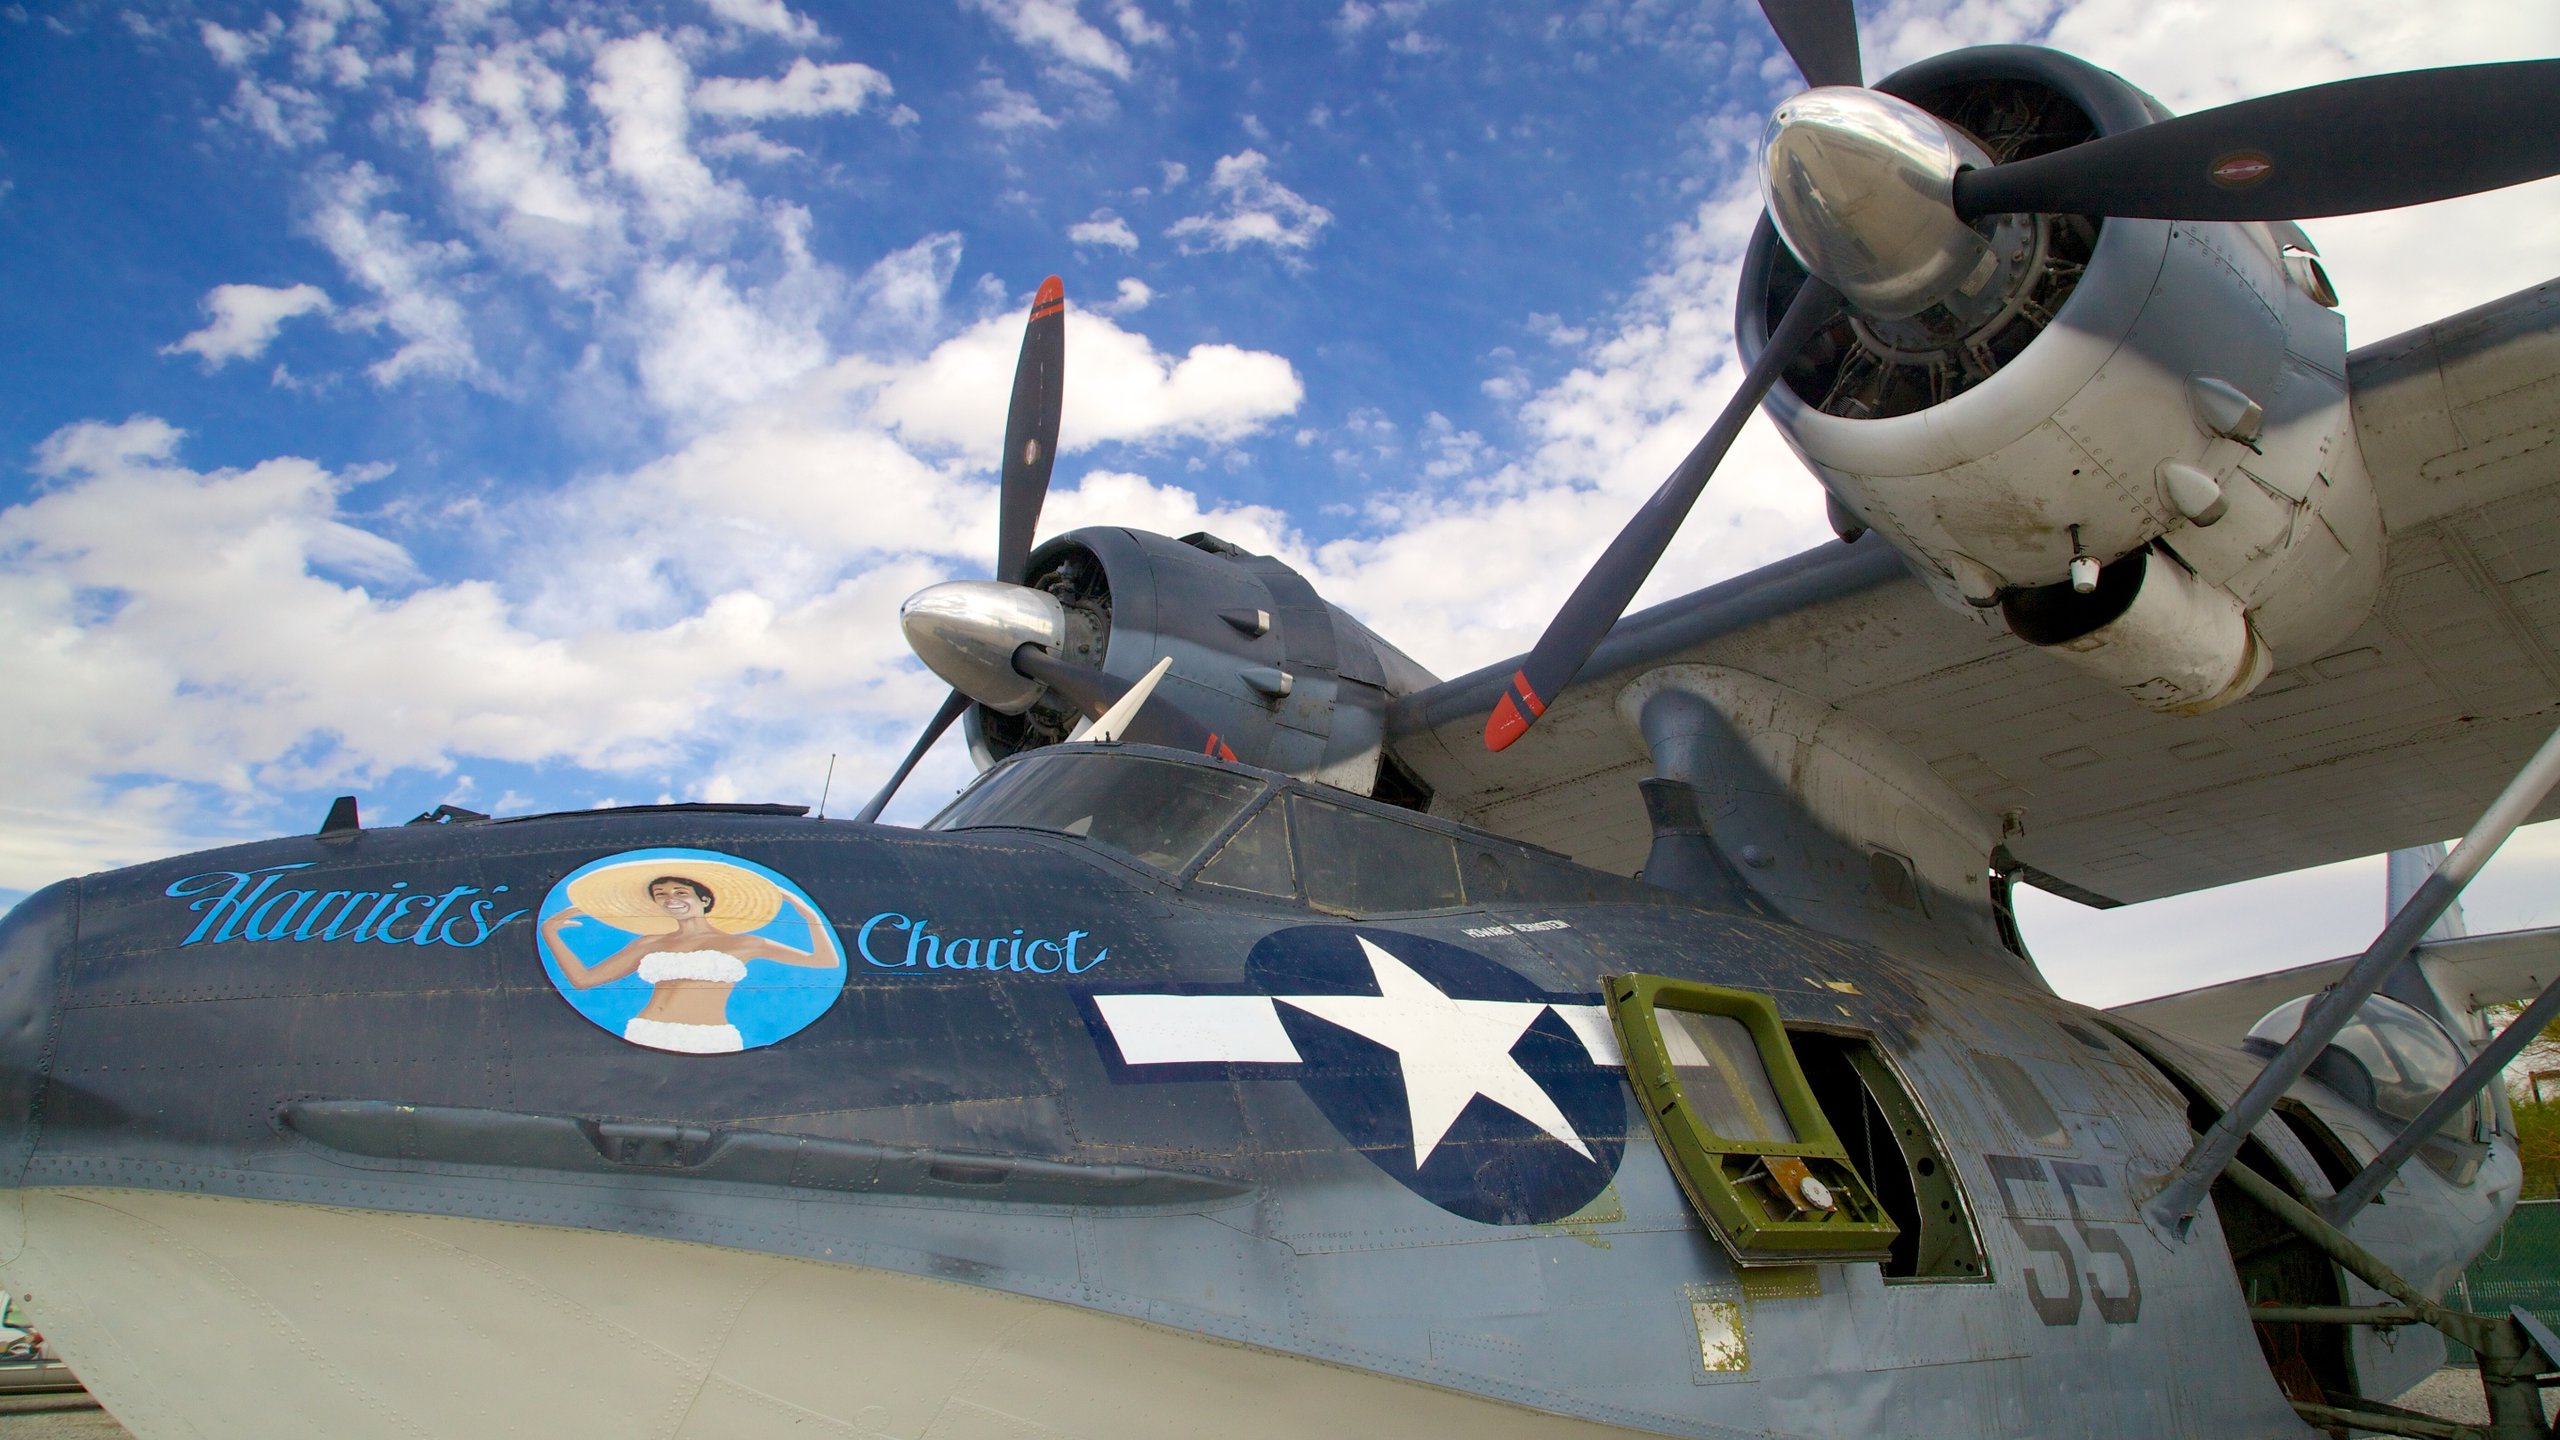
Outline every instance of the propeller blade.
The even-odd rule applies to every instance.
[[[1126,726],[1115,738],[1092,734],[1088,738],[1113,738],[1198,752],[1232,762],[1239,758],[1223,737],[1168,699],[1149,702],[1138,687],[1097,670],[1059,659],[1036,645],[1027,644],[1015,651],[1014,666],[1023,675],[1042,682],[1095,720],[1098,733],[1122,698],[1138,694],[1138,703],[1122,720]],[[1151,695],[1153,683],[1170,664],[1170,656],[1142,683]]]
[[[1796,352],[1838,313],[1839,293],[1817,278],[1808,278],[1725,408],[1695,447],[1608,547],[1547,628],[1488,717],[1484,739],[1489,750],[1500,751],[1518,739],[1547,708],[1548,699],[1570,683],[1642,585],[1739,432]]]
[[[1062,281],[1055,275],[1046,278],[1035,295],[1018,362],[1005,435],[1000,497],[1000,526],[994,579],[1021,584],[1053,467],[1062,409],[1064,299]]]
[[[966,695],[954,689],[925,729],[911,750],[880,791],[853,817],[859,823],[873,823],[924,755],[972,702]]]
[[[1954,186],[1955,209],[1967,220],[2008,211],[2211,221],[2299,219],[2385,210],[2509,186],[2560,172],[2560,60],[2537,60],[2404,72],[2335,82],[2201,111],[2015,163],[1959,173]]]
[[[1863,86],[1857,19],[1852,0],[1760,0],[1762,12],[1809,87]]]
[[[1119,740],[1172,664],[1172,657],[1168,655],[1159,660],[1157,664],[1094,722],[1085,738],[1098,743]]]

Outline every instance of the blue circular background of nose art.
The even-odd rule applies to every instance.
[[[767,867],[728,853],[673,846],[619,852],[575,869],[553,886],[540,907],[535,944],[546,973],[561,997],[588,1020],[628,1043],[679,1053],[722,1053],[770,1046],[809,1026],[833,1005],[847,978],[845,955],[829,918],[793,880]],[[655,997],[658,985],[639,970],[657,953],[676,957],[660,961],[660,970],[694,971],[671,978],[700,979],[704,970],[733,974],[739,961],[745,971],[724,997],[727,1026],[634,1023]],[[651,900],[651,882],[668,877],[687,880],[695,893],[709,892],[708,931],[688,941],[675,936],[680,923]],[[579,985],[560,963],[558,948],[577,962],[587,983]]]

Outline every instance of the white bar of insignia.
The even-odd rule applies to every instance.
[[[1581,1041],[1594,1064],[1603,1067],[1618,1067],[1625,1064],[1614,1026],[1604,1006],[1555,1004],[1549,1007],[1567,1023]]]
[[[1247,1063],[1302,1063],[1269,997],[1125,994],[1093,997],[1126,1063],[1133,1065],[1230,1062]]]

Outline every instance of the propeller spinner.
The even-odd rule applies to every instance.
[[[857,821],[874,822],[927,751],[973,703],[1004,714],[1018,714],[1053,694],[1096,722],[1109,721],[1107,738],[1128,738],[1194,749],[1230,760],[1237,758],[1220,737],[1171,702],[1149,699],[1162,665],[1140,687],[1059,656],[1068,639],[1064,608],[1053,595],[1024,583],[1037,524],[1051,478],[1062,414],[1065,305],[1062,280],[1053,274],[1037,290],[1027,321],[1007,419],[1000,484],[999,535],[993,579],[935,584],[910,597],[901,609],[900,624],[913,652],[954,689],[884,786],[856,815]]]
[[[1798,353],[1844,306],[1862,322],[1887,323],[1941,310],[1959,321],[2001,310],[2031,214],[2054,213],[2213,221],[2284,220],[2386,209],[2488,190],[2560,173],[2560,60],[2413,71],[2315,86],[2155,123],[2040,156],[1995,165],[1972,137],[1912,104],[1862,85],[1854,10],[1848,0],[1762,0],[1763,10],[1811,89],[1780,105],[1763,134],[1760,183],[1773,226],[1810,276],[1707,435],[1606,550],[1560,610],[1486,720],[1485,744],[1496,752],[1519,740],[1581,669],[1650,573],[1748,416]]]

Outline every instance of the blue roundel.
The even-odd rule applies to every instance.
[[[588,1020],[632,1044],[689,1055],[735,1052],[774,1044],[811,1024],[833,1004],[846,982],[846,961],[831,923],[798,885],[774,870],[733,855],[708,850],[663,847],[622,852],[577,868],[552,887],[540,910],[535,942],[547,974],[564,999]]]
[[[1413,1191],[1460,1216],[1495,1225],[1547,1223],[1574,1214],[1600,1195],[1614,1175],[1624,1150],[1629,1105],[1620,1071],[1597,1063],[1564,1014],[1593,1014],[1598,996],[1550,995],[1492,959],[1442,941],[1364,927],[1323,924],[1267,935],[1251,952],[1246,965],[1253,988],[1270,997],[1301,1062],[1295,1074],[1304,1091],[1352,1147]]]

